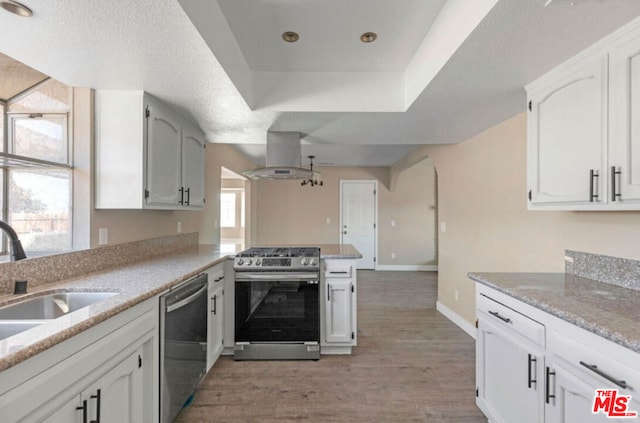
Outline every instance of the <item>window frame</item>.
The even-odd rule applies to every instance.
[[[69,184],[68,224],[67,244],[69,249],[73,251],[74,229],[73,208],[74,194],[74,183],[75,173],[73,169],[73,87],[66,85],[69,89],[68,110],[49,110],[42,112],[9,112],[10,105],[33,93],[49,83],[59,82],[49,78],[6,100],[0,100],[4,107],[2,114],[3,123],[2,140],[2,158],[5,162],[0,168],[2,175],[1,187],[2,191],[2,203],[0,219],[7,221],[9,214],[9,188],[10,178],[9,174],[12,167],[18,168],[51,169],[61,169],[70,171]],[[19,156],[12,154],[14,144],[12,131],[14,118],[44,118],[48,116],[64,116],[64,126],[63,130],[66,143],[66,163],[61,163],[25,156]],[[8,256],[10,252],[5,236],[1,236],[0,257]],[[52,255],[65,250],[51,251]],[[5,166],[6,162],[18,164]]]

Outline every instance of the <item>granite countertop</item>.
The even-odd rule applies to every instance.
[[[0,371],[15,365],[59,343],[72,337],[145,300],[161,294],[177,284],[202,272],[208,268],[232,256],[241,251],[221,251],[218,245],[198,245],[176,252],[167,254],[101,271],[97,271],[73,278],[29,288],[29,292],[24,295],[0,294],[0,307],[48,292],[62,292],[71,290],[84,291],[99,291],[118,292],[119,294],[112,297],[7,338],[0,340]],[[323,244],[313,246],[320,246],[322,259],[350,259],[360,258],[361,254],[351,245]]]
[[[591,332],[640,353],[640,291],[609,284],[570,274],[560,273],[469,273],[469,277],[474,280]]]
[[[119,292],[119,294],[64,316],[52,320],[16,335],[0,340],[0,370],[4,370],[25,360],[143,301],[166,291],[175,285],[226,259],[227,253],[221,253],[217,246],[201,245],[177,252],[119,267],[29,289],[29,293],[24,295],[0,295],[0,305],[5,305],[47,292],[61,292],[70,290]]]

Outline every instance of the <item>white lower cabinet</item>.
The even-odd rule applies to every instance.
[[[357,343],[356,285],[356,269],[354,260],[342,259],[325,259],[323,263],[322,281],[320,293],[323,299],[321,303],[321,353],[326,354],[348,354]]]
[[[476,342],[476,354],[477,404],[493,423],[501,423],[518,422],[522,423],[543,421],[543,386],[544,351],[540,343],[540,334],[544,332],[544,326],[486,297],[481,297],[478,302],[478,328]]]
[[[631,418],[619,414],[640,412],[640,354],[598,336],[478,283],[477,290],[476,378],[477,384],[476,403],[492,423],[529,422],[564,423],[628,422]],[[602,391],[602,397],[597,401],[598,391]]]
[[[0,373],[0,384],[3,388],[0,397],[0,414],[3,423],[31,422],[64,423],[87,423],[91,422],[110,423],[157,423],[158,415],[157,323],[158,313],[155,299],[122,313],[28,360]]]
[[[209,287],[208,321],[207,344],[207,371],[213,366],[223,351],[224,329],[224,298],[225,274],[224,263],[221,263],[207,270]]]

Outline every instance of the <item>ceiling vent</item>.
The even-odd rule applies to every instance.
[[[305,169],[301,167],[301,155],[300,132],[287,132],[267,131],[266,156],[266,167],[248,170],[242,173],[246,178],[257,180],[277,180],[308,179],[312,178],[314,174],[311,170]]]

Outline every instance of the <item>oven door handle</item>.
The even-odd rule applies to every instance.
[[[189,296],[177,302],[166,307],[166,312],[169,313],[185,306],[196,300],[203,292],[207,290],[208,287],[206,283],[203,287]]]
[[[251,273],[236,273],[236,282],[249,282],[257,280],[270,281],[293,281],[316,280],[320,279],[317,273],[263,273],[253,272]]]

